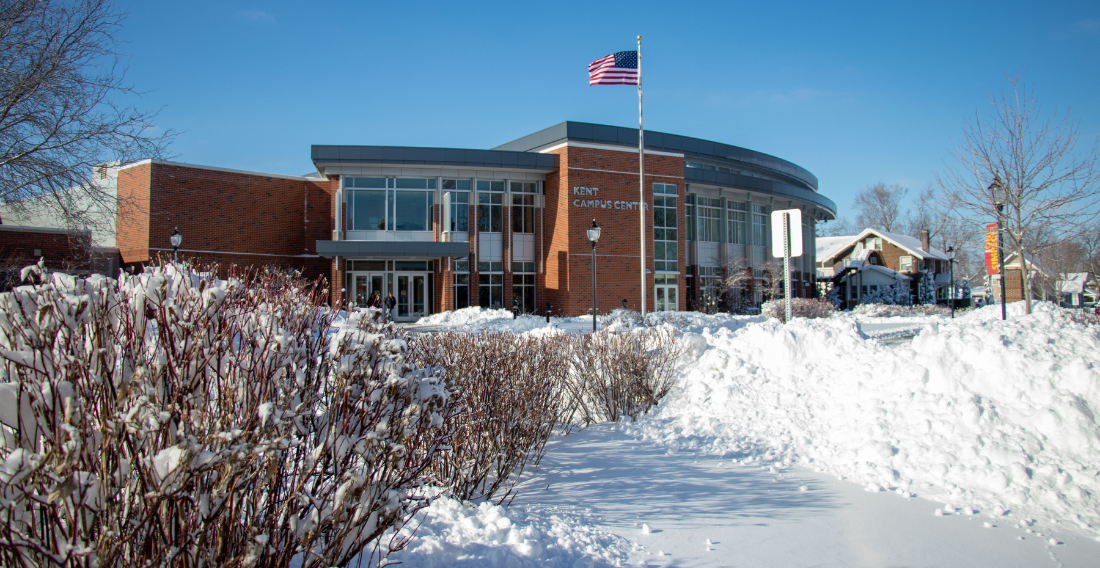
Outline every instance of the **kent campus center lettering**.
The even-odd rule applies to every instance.
[[[599,188],[582,186],[575,186],[572,193],[576,196],[592,197],[597,199],[587,199],[575,198],[573,201],[573,207],[629,210],[636,211],[639,206],[639,202],[632,201],[608,200],[598,199]],[[648,204],[642,204],[648,211]]]

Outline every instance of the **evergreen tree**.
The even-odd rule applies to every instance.
[[[918,302],[921,304],[932,304],[936,303],[931,271],[921,272],[921,278],[919,282],[918,293]]]

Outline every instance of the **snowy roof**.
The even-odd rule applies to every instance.
[[[866,228],[860,234],[852,236],[822,237],[817,238],[817,257],[818,261],[830,259],[849,247],[870,236],[877,236],[889,241],[913,255],[921,259],[934,259],[946,261],[950,259],[945,252],[930,246],[928,251],[923,250],[919,239],[905,235],[887,232],[871,228]]]
[[[865,232],[872,231],[889,240],[924,260],[929,258],[947,261],[949,258],[945,252],[930,246],[928,251],[924,251],[921,247],[920,239],[905,235],[890,233],[866,228]]]
[[[899,280],[908,280],[911,278],[907,275],[879,265],[871,264],[866,264],[859,270],[864,271],[870,270],[880,272],[888,276],[890,276]]]
[[[1061,279],[1058,283],[1058,287],[1062,293],[1080,294],[1084,292],[1090,280],[1090,273],[1085,272],[1079,273],[1071,273],[1063,274]]]
[[[1014,251],[1004,256],[1004,264],[1006,268],[1014,268],[1019,269],[1020,265],[1018,260],[1019,256],[1019,253]],[[1031,254],[1025,256],[1030,271],[1038,271],[1047,274],[1047,271],[1043,268],[1042,263],[1038,262]]]
[[[869,271],[879,272],[885,275],[898,280],[910,280],[910,276],[880,265],[872,264],[862,261],[853,261],[848,264],[842,269],[834,275],[832,275],[834,283],[841,280],[850,272],[860,271],[858,272]]]
[[[816,237],[816,258],[819,260],[829,258],[852,242],[855,236],[836,236],[832,237]]]

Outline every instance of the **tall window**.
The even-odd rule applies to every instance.
[[[447,193],[445,198],[448,202],[447,220],[446,225],[449,231],[469,232],[469,200],[470,180],[463,180],[443,179],[441,188]]]
[[[747,204],[738,202],[729,201],[727,204],[727,242],[735,244],[747,244]]]
[[[537,184],[532,182],[511,182],[510,189],[512,193],[512,229],[514,233],[534,233],[534,195],[537,191]]]
[[[691,241],[697,240],[697,235],[695,218],[694,214],[695,204],[695,194],[687,194],[685,197],[685,238]]]
[[[697,197],[698,215],[698,240],[706,242],[720,242],[721,203],[720,199],[715,198]]]
[[[435,178],[382,178],[348,177],[343,179],[344,187],[348,195],[348,230],[365,230],[428,231],[432,230],[431,212],[435,194],[436,182]]]
[[[656,271],[678,271],[677,238],[678,220],[676,206],[676,184],[653,183],[654,201],[654,255]]]
[[[717,308],[719,296],[719,287],[721,268],[716,266],[699,266],[699,270],[702,299],[704,304],[703,308],[709,313],[715,311]]]
[[[480,180],[477,182],[478,196],[478,231],[485,233],[503,233],[503,201],[504,181],[492,181]]]
[[[469,258],[464,258],[455,260],[454,279],[455,309],[461,309],[469,306]]]
[[[344,186],[347,193],[347,230],[387,230],[387,188],[389,180],[385,178],[343,178]]]
[[[503,262],[479,262],[479,305],[484,308],[498,309],[502,309],[503,305]]]
[[[534,313],[535,309],[535,262],[513,262],[513,294],[514,302],[519,311],[523,313]]]
[[[753,244],[759,246],[766,246],[768,241],[767,226],[767,214],[766,207],[761,205],[752,205],[752,218]]]

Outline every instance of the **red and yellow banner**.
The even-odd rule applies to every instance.
[[[997,242],[998,242],[997,233],[997,223],[993,223],[986,226],[985,253],[986,271],[988,275],[998,275],[1000,262],[997,255],[998,251]]]

